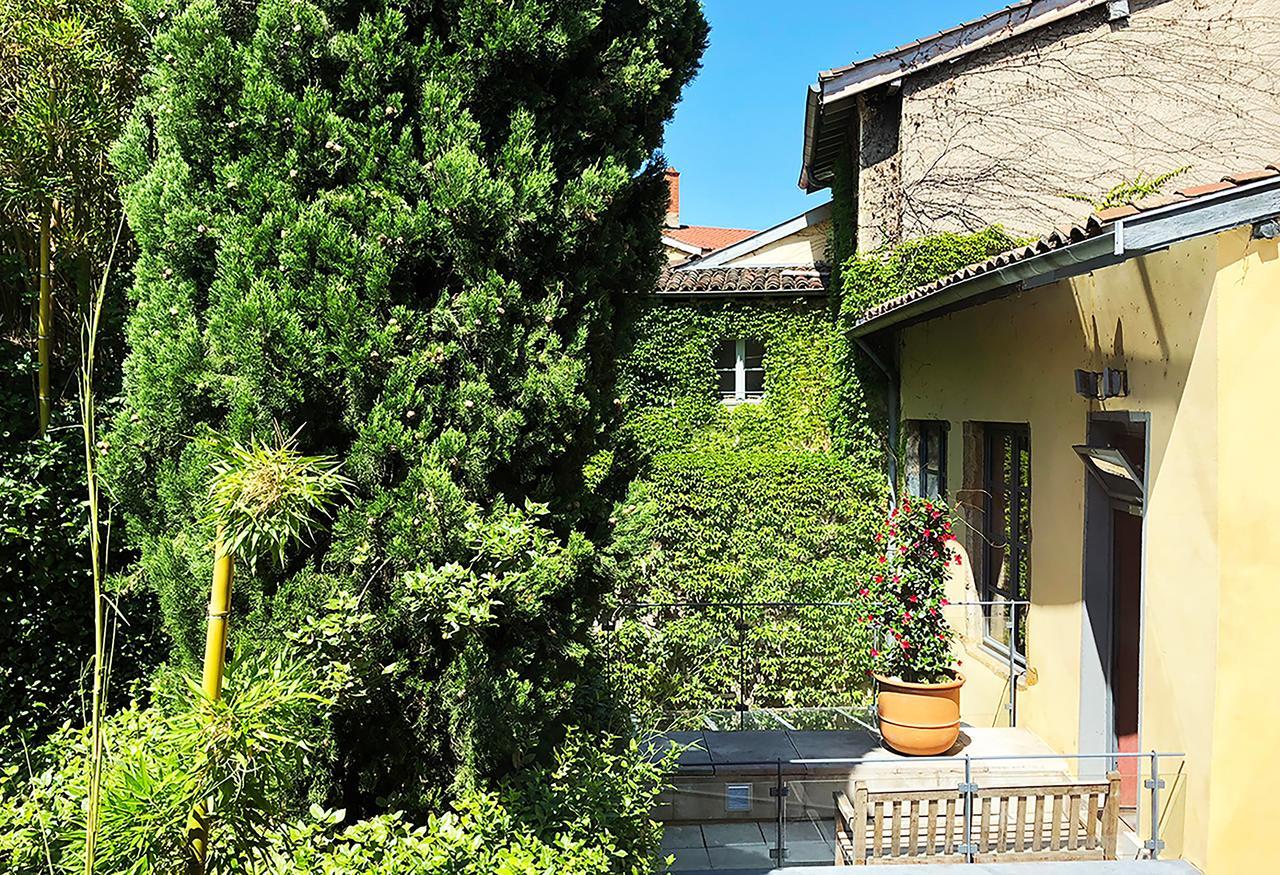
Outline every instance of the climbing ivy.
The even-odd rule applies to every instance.
[[[859,703],[866,685],[865,632],[854,607],[728,607],[725,603],[844,602],[857,599],[873,528],[884,502],[879,477],[832,451],[828,404],[834,387],[832,363],[833,322],[826,299],[678,302],[649,298],[634,305],[631,346],[619,364],[619,390],[625,414],[614,461],[633,478],[612,517],[613,537],[608,553],[624,620],[608,641],[621,688],[640,713],[726,709],[741,702],[755,708]],[[713,354],[720,340],[752,338],[764,344],[765,396],[761,402],[727,407],[719,401]],[[633,602],[671,606],[628,610]]]
[[[880,468],[887,453],[897,451],[885,442],[887,410],[884,405],[884,374],[852,340],[850,333],[868,309],[1019,244],[998,225],[974,233],[943,233],[906,241],[898,245],[852,255],[842,263],[833,350],[835,388],[829,405],[832,438],[835,449],[865,466]]]

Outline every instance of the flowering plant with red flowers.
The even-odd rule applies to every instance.
[[[890,511],[876,536],[876,552],[871,579],[861,592],[870,604],[870,618],[878,624],[878,641],[871,653],[874,670],[881,676],[913,683],[940,683],[953,679],[955,666],[951,646],[953,631],[943,615],[946,604],[945,588],[949,567],[962,563],[961,555],[954,549],[954,525],[948,508],[942,502],[915,498]]]

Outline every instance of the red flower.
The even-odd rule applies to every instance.
[[[879,557],[879,563],[883,563],[887,562],[887,557],[883,555]]]
[[[962,558],[959,554],[955,558],[955,564],[957,565],[961,565],[962,563]]]
[[[907,548],[905,545],[901,545],[900,547],[899,545],[899,550],[900,554],[904,554],[907,552]]]
[[[904,650],[910,648],[910,642],[904,639],[900,642]]]
[[[938,634],[937,636],[938,640],[942,641],[946,640],[944,635],[942,634]]]
[[[870,656],[873,658],[877,658],[879,655],[879,651],[873,647],[870,651]]]
[[[883,540],[883,535],[882,533],[878,533],[875,537],[875,541],[878,542],[882,542]]]
[[[870,595],[870,590],[864,587],[859,591],[861,595],[865,597]]]
[[[892,579],[893,583],[898,584],[896,583],[900,583],[901,579],[900,575],[894,575]]]
[[[939,551],[935,550],[931,552],[934,558],[940,557],[939,556]]]
[[[884,579],[884,575],[875,575],[874,579],[876,583],[882,583]]]
[[[910,611],[903,611],[903,617],[905,621],[909,621],[912,619],[912,615]]]
[[[931,502],[926,501],[924,506],[928,510],[933,511],[934,507]]]
[[[943,525],[944,529],[949,531],[951,528],[951,523],[950,521],[946,521]]]
[[[935,609],[931,608],[930,611],[930,615],[933,616],[937,616],[939,612]]]
[[[918,601],[918,597],[914,594],[909,597],[909,602],[913,603],[917,603]]]
[[[931,515],[932,520],[933,519],[938,519],[941,515],[941,513],[935,510]]]
[[[944,597],[940,600],[940,604],[945,607],[945,606],[949,605],[949,600]]]

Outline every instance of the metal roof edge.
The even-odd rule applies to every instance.
[[[1185,241],[1222,232],[1280,215],[1280,176],[1274,176],[1210,192],[1194,198],[1117,218],[1084,240],[1026,258],[950,284],[855,324],[850,334],[855,337],[865,337],[887,329],[928,319],[976,303],[975,298],[1018,284],[1018,290],[1034,288],[1155,252]]]

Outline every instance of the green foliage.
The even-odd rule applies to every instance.
[[[92,583],[89,568],[83,445],[79,430],[63,422],[64,408],[55,419],[55,427],[46,438],[32,438],[31,378],[35,368],[34,355],[21,345],[0,340],[0,573],[6,582],[0,588],[0,751],[17,745],[22,734],[37,738],[83,713],[83,677],[92,652]],[[132,683],[152,665],[162,651],[153,628],[154,598],[137,590],[127,578],[111,580],[113,611],[107,619],[114,629],[118,616],[126,618],[114,635],[114,702],[127,701]]]
[[[304,456],[295,450],[297,434],[286,437],[278,433],[272,444],[254,438],[247,446],[223,440],[214,447],[218,457],[213,463],[206,520],[220,535],[219,548],[229,553],[244,555],[252,561],[266,548],[283,566],[286,548],[308,539],[317,523],[316,516],[349,487],[349,481],[339,473],[340,464],[326,456]]]
[[[1126,179],[1117,184],[1100,197],[1079,193],[1066,193],[1064,196],[1071,200],[1090,204],[1096,212],[1127,204],[1131,202],[1160,193],[1169,182],[1181,176],[1190,170],[1190,166],[1184,166],[1164,173],[1149,175],[1141,172],[1132,180]]]
[[[914,498],[891,511],[875,537],[880,550],[870,584],[871,614],[880,636],[879,651],[872,650],[876,671],[883,676],[915,683],[938,683],[953,678],[954,662],[952,651],[953,630],[943,615],[948,566],[962,562],[959,553],[953,553],[950,544],[955,539],[949,510],[943,503]]]
[[[210,873],[476,873],[566,873],[636,875],[658,871],[661,828],[648,817],[668,763],[651,761],[636,744],[573,730],[547,763],[503,783],[498,791],[463,790],[447,813],[429,816],[422,826],[413,826],[400,814],[382,815],[344,827],[346,812],[307,802],[317,792],[312,776],[332,752],[309,744],[328,708],[332,684],[317,685],[317,675],[301,669],[296,660],[238,666],[228,675],[224,701],[211,704],[194,687],[159,697],[152,709],[128,708],[109,720],[103,792],[104,817],[96,870],[104,875],[184,872],[187,817],[194,803],[212,796],[216,801],[210,824]],[[20,757],[0,770],[0,856],[9,872],[79,872],[88,733],[66,728],[28,758]]]
[[[709,451],[659,455],[644,478],[636,480],[618,514],[612,554],[617,562],[621,601],[663,604],[686,602],[841,602],[858,598],[859,582],[870,572],[871,532],[880,513],[881,489],[875,476],[857,470],[846,460],[825,453],[774,451]],[[612,640],[611,664],[631,702],[646,718],[654,711],[725,709],[739,699],[755,707],[789,707],[855,703],[866,686],[868,636],[854,609],[781,607],[645,608],[627,615]]]
[[[831,389],[831,319],[824,303],[798,300],[679,303],[649,299],[637,305],[633,345],[622,360],[619,386],[626,413],[617,453],[637,475],[613,513],[615,529],[608,556],[617,578],[619,603],[842,601],[855,594],[858,568],[864,565],[882,494],[877,478],[831,452],[826,409]],[[845,657],[866,651],[865,637],[847,609],[700,607],[623,610],[623,623],[607,638],[612,676],[644,720],[675,710],[723,709],[740,700],[760,708],[855,702],[865,687],[866,660]],[[762,402],[726,407],[720,402],[712,356],[722,338],[757,338],[764,346],[766,389]]]
[[[843,263],[833,355],[836,387],[830,398],[831,432],[835,448],[865,466],[879,469],[888,454],[897,450],[887,445],[883,374],[850,339],[849,333],[868,309],[960,269],[1014,247],[1018,242],[997,225],[972,234],[946,233],[910,240],[895,246],[852,256]]]
[[[91,278],[107,257],[119,217],[116,180],[106,160],[109,147],[121,131],[136,92],[146,35],[121,0],[7,0],[0,4],[0,238],[18,270],[15,282],[0,282],[0,328],[31,333],[30,297],[37,284],[37,240],[41,217],[57,205],[53,249],[55,316],[60,359],[74,358],[78,333],[76,314],[91,285]]]
[[[299,428],[298,453],[336,458],[354,484],[332,527],[275,565],[237,576],[231,637],[233,650],[271,650],[298,632],[308,606],[328,606],[313,629],[345,674],[335,708],[335,800],[361,815],[402,805],[415,814],[440,803],[443,790],[516,772],[555,745],[568,722],[593,723],[602,705],[591,671],[590,632],[605,584],[582,532],[594,530],[603,435],[612,417],[616,306],[625,293],[651,285],[659,265],[659,223],[665,191],[654,153],[681,89],[696,70],[707,30],[696,0],[532,0],[515,5],[472,0],[451,3],[163,0],[147,18],[156,36],[143,94],[115,154],[139,251],[131,300],[125,410],[113,420],[108,474],[141,555],[140,578],[158,594],[179,666],[198,660],[212,526],[203,511],[207,478],[217,456],[203,439],[217,433],[244,445]],[[354,603],[359,623],[337,615]]]
[[[463,794],[448,813],[430,818],[423,827],[414,827],[398,815],[385,815],[339,830],[341,818],[314,811],[311,819],[284,831],[278,844],[283,846],[269,871],[276,873],[407,875],[434,873],[477,875],[554,872],[569,875],[642,875],[659,871],[661,829],[647,817],[662,785],[663,766],[648,761],[635,744],[616,752],[614,741],[571,731],[551,766],[528,773],[496,793],[472,791]]]
[[[210,872],[238,872],[265,858],[268,838],[282,812],[301,808],[314,769],[328,754],[311,746],[330,702],[317,692],[316,677],[298,661],[252,661],[230,667],[222,701],[205,700],[194,681],[158,687],[153,708],[133,706],[114,714],[106,723],[97,871],[105,873],[179,872],[187,850],[186,824],[193,805],[214,798],[215,810],[210,817]],[[0,854],[17,872],[76,871],[83,866],[84,820],[83,801],[87,793],[89,730],[64,728],[30,756],[6,766],[0,777]]]
[[[632,465],[673,450],[790,449],[821,452],[829,447],[825,407],[830,384],[830,319],[824,305],[800,299],[789,301],[761,302],[748,301],[684,304],[650,300],[635,304],[630,345],[623,357],[618,382],[619,395],[627,412],[618,441],[618,449]],[[765,350],[766,396],[761,403],[728,408],[720,402],[712,356],[721,339],[744,337],[762,341]]]
[[[840,313],[845,322],[855,321],[868,309],[971,264],[977,263],[1017,245],[1018,241],[997,225],[974,233],[945,233],[909,240],[895,246],[852,256],[843,266]]]

